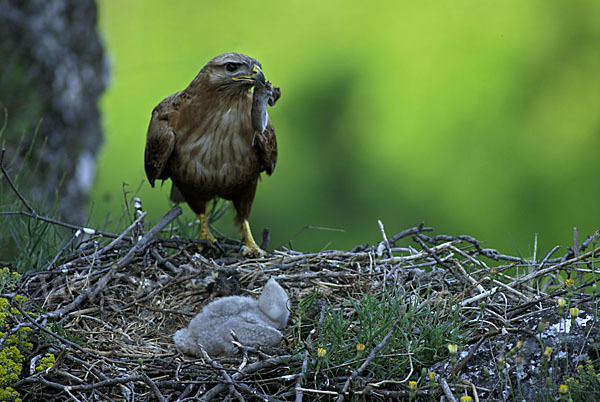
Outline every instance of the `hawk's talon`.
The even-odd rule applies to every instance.
[[[241,252],[242,256],[247,257],[253,257],[262,258],[266,253],[265,251],[261,249],[258,245],[254,244],[245,244],[242,246],[242,250]]]
[[[214,247],[214,245],[217,241],[217,239],[211,233],[208,225],[208,221],[205,214],[199,214],[200,227],[200,231],[199,240],[204,240],[209,241]]]
[[[254,256],[260,258],[264,256],[267,253],[259,247],[256,243],[252,235],[248,221],[244,220],[242,223],[242,230],[244,238],[244,244],[242,248],[242,253],[241,251],[242,256]]]
[[[204,232],[206,231],[201,230],[199,237],[199,240],[202,240],[210,242],[212,246],[217,243],[217,239],[209,232]]]

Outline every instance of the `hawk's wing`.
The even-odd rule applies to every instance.
[[[164,179],[168,178],[165,171],[166,164],[175,146],[175,134],[172,128],[175,118],[177,118],[179,106],[178,101],[179,92],[168,96],[154,108],[148,129],[146,143],[144,159],[145,169],[147,177],[153,187],[156,179]]]

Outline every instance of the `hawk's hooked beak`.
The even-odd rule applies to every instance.
[[[252,71],[253,72],[249,75],[245,75],[237,77],[233,77],[232,80],[237,81],[249,81],[254,82],[252,81],[260,80],[265,83],[265,77],[263,73],[260,68],[256,65],[254,65]]]

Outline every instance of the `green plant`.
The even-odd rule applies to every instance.
[[[29,139],[23,132],[20,142],[11,144],[7,153],[4,149],[7,129],[8,114],[5,110],[5,119],[0,131],[1,146],[0,161],[3,171],[0,177],[4,182],[12,183],[12,185],[0,186],[0,226],[9,229],[0,232],[0,248],[3,253],[0,257],[0,261],[6,259],[11,260],[19,272],[42,269],[55,256],[68,240],[65,236],[66,231],[58,226],[42,220],[31,218],[37,214],[49,216],[55,215],[57,203],[49,207],[48,195],[33,201],[23,201],[20,197],[36,199],[28,196],[35,191],[36,176],[41,175],[38,164],[40,160],[33,157],[34,150],[42,154],[45,146],[45,141],[39,142],[37,128]]]
[[[568,387],[568,391],[570,398],[574,401],[581,401],[600,400],[600,371],[597,371],[591,360],[587,360],[586,365],[578,365],[575,372],[571,377],[565,378],[565,383]]]
[[[39,365],[37,365],[35,369],[37,372],[41,372],[46,370],[54,366],[55,360],[55,355],[51,353],[46,353],[46,355],[40,359]]]
[[[5,298],[0,298],[0,400],[5,401],[16,401],[20,400],[18,392],[9,386],[18,380],[23,367],[24,355],[32,350],[33,345],[28,338],[31,331],[30,327],[21,325],[21,313],[15,308],[11,306],[9,300]],[[4,291],[13,291],[20,277],[19,273],[11,272],[6,266],[0,270],[0,285]],[[15,302],[22,303],[27,300],[23,297],[15,296]]]
[[[375,347],[379,345],[396,322],[397,326],[394,332],[362,374],[363,378],[370,380],[379,380],[391,378],[405,378],[410,371],[413,364],[415,374],[446,357],[448,343],[460,344],[467,336],[457,307],[446,311],[436,310],[416,296],[408,300],[393,291],[387,291],[377,294],[362,294],[348,295],[347,301],[338,307],[330,305],[325,309],[323,321],[320,327],[316,319],[307,323],[308,327],[319,328],[317,336],[313,341],[313,354],[309,370],[313,375],[307,377],[315,379],[315,386],[319,387],[324,378],[336,378],[346,376],[349,369],[355,368],[364,362]],[[299,311],[303,311],[312,304],[314,294],[300,301]],[[299,326],[305,324],[306,318],[304,322],[297,319],[295,333],[296,339],[301,333]],[[304,344],[298,341],[299,350],[304,353]]]

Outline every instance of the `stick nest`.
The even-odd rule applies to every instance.
[[[303,400],[326,399],[349,400],[361,397],[376,400],[407,397],[411,392],[408,379],[421,381],[415,397],[439,399],[440,395],[498,395],[498,377],[488,379],[479,372],[486,367],[497,374],[496,360],[521,338],[531,349],[531,355],[542,357],[534,325],[543,318],[550,324],[557,322],[556,299],[570,291],[555,281],[544,288],[541,280],[562,271],[586,273],[595,272],[594,261],[599,249],[586,251],[591,242],[590,238],[576,250],[568,249],[562,257],[552,258],[558,247],[542,258],[529,261],[482,247],[480,242],[468,236],[427,236],[431,228],[420,226],[403,231],[388,239],[381,224],[382,241],[373,246],[362,246],[350,251],[326,251],[312,254],[280,249],[261,259],[241,259],[235,249],[240,245],[227,239],[220,244],[220,252],[199,242],[164,236],[163,229],[180,213],[174,209],[150,231],[141,231],[142,214],[130,228],[112,240],[93,234],[77,246],[76,254],[62,258],[47,271],[26,273],[18,292],[29,297],[22,310],[40,312],[22,321],[35,330],[35,347],[16,387],[25,399],[62,400],[224,400],[228,399]],[[431,307],[448,313],[459,307],[472,334],[454,363],[448,353],[432,368],[438,374],[432,386],[428,388],[419,372],[407,372],[405,378],[368,378],[365,369],[376,359],[385,359],[377,354],[397,328],[361,360],[363,364],[347,370],[347,375],[328,379],[326,387],[313,388],[305,370],[320,357],[310,341],[317,336],[324,309],[343,305],[352,294],[373,294],[392,290],[407,300],[416,295]],[[214,298],[236,294],[257,297],[268,278],[273,277],[287,290],[292,302],[290,325],[284,330],[284,343],[272,350],[257,350],[241,347],[237,358],[188,358],[175,350],[172,333],[188,324],[192,317]],[[571,303],[590,307],[595,299],[582,285],[571,292]],[[316,294],[314,306],[306,312],[305,326],[297,327],[299,302]],[[55,364],[41,373],[32,368],[44,353],[56,354]],[[588,327],[579,344],[583,355],[585,339],[597,336],[597,330]],[[400,242],[411,243],[405,247],[395,246]]]

